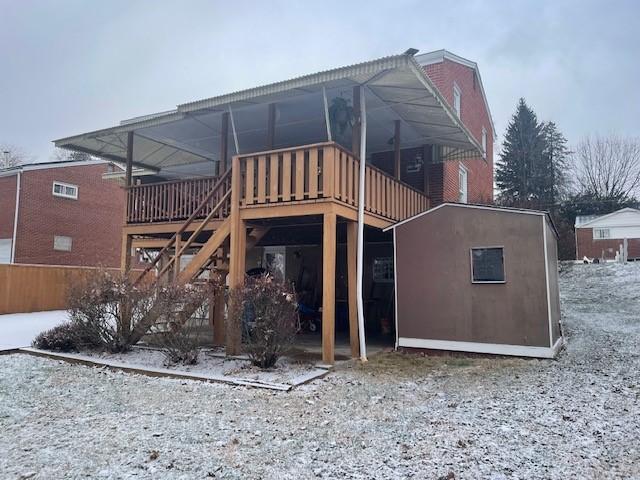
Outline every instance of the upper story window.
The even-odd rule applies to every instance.
[[[459,203],[468,203],[468,173],[466,168],[462,165],[460,165],[459,170]]]
[[[608,228],[594,228],[593,231],[593,239],[609,239],[610,237],[610,229]]]
[[[52,192],[54,196],[72,199],[78,199],[78,187],[75,185],[59,182],[53,181],[53,187]]]
[[[487,132],[485,128],[483,126],[482,131],[482,140],[481,138],[482,144],[482,148],[483,154],[486,158],[487,152]]]
[[[456,113],[459,118],[461,115],[461,91],[457,84],[454,83],[453,92],[453,106]]]

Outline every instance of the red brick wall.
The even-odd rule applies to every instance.
[[[453,90],[455,81],[461,91],[461,120],[478,142],[482,144],[482,129],[485,128],[487,136],[487,159],[479,158],[462,161],[468,172],[468,202],[473,203],[493,203],[493,135],[489,113],[486,108],[478,79],[473,80],[476,72],[471,68],[446,59],[443,62],[425,66],[425,71],[449,104],[453,106]],[[443,188],[444,194],[441,201],[458,201],[459,192],[458,183],[458,162],[445,162],[449,164],[443,169]]]
[[[17,175],[11,175],[13,176],[0,177],[0,239],[12,238],[13,234],[13,227],[15,211],[15,207],[16,183]]]
[[[623,239],[593,239],[593,228],[576,228],[576,259],[581,259],[585,257],[592,258],[601,258],[604,250],[604,259],[614,259],[617,251],[623,243]],[[628,258],[640,258],[640,239],[628,239]]]
[[[23,172],[16,247],[16,263],[118,267],[120,263],[121,238],[124,207],[124,192],[117,183],[103,180],[101,176],[110,167],[106,164],[48,168]],[[54,180],[78,186],[78,200],[56,197],[52,195],[52,187]],[[54,235],[72,237],[72,247],[70,252],[53,250]]]

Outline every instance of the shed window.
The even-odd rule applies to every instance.
[[[63,197],[65,198],[76,199],[78,198],[78,186],[54,181],[53,186],[52,192],[54,196]]]
[[[488,247],[486,248],[471,248],[472,277],[472,283],[505,283],[504,260],[503,247]]]
[[[610,237],[610,229],[608,228],[594,228],[593,231],[593,238],[596,239],[609,239]]]

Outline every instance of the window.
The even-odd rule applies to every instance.
[[[385,283],[392,283],[394,280],[394,274],[393,257],[378,257],[374,258],[373,269],[373,278],[374,282]]]
[[[461,91],[457,84],[454,84],[453,93],[453,106],[456,113],[459,118],[461,115]]]
[[[69,184],[53,181],[53,187],[52,192],[54,196],[63,197],[65,198],[76,199],[78,198],[78,186]]]
[[[53,249],[57,251],[71,251],[72,247],[72,238],[67,236],[54,236],[54,242]]]
[[[481,138],[482,144],[482,148],[483,154],[486,158],[487,152],[487,132],[485,128],[483,126],[482,131],[482,140]]]
[[[593,231],[593,239],[609,239],[610,237],[610,229],[608,228],[594,228]]]
[[[503,247],[488,247],[484,248],[471,248],[472,277],[472,283],[504,283],[505,279],[504,264]]]
[[[468,174],[466,168],[462,165],[460,165],[459,170],[459,203],[468,203],[468,179]]]

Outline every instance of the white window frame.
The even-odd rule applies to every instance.
[[[482,149],[484,157],[486,158],[487,154],[487,132],[485,127],[482,127],[482,139],[481,137],[482,145]]]
[[[593,239],[596,240],[606,240],[611,238],[611,233],[609,228],[593,228]]]
[[[470,253],[470,272],[471,276],[470,278],[472,284],[505,284],[507,280],[506,277],[506,267],[505,262],[504,245],[496,245],[492,246],[471,247],[469,251]],[[487,249],[502,249],[502,258],[503,280],[474,280],[473,259],[473,250],[485,250]]]
[[[78,186],[73,184],[63,183],[65,182],[54,181],[52,187],[52,192],[53,196],[70,199],[77,200],[78,198]],[[61,186],[63,191],[62,193],[56,191],[56,186]],[[67,193],[66,189],[74,189],[74,193]]]
[[[454,81],[453,90],[453,106],[454,110],[459,118],[461,117],[461,100],[462,94],[461,90],[458,85]]]
[[[468,170],[461,163],[459,166],[459,173],[458,171],[459,176],[458,180],[459,182],[459,195],[458,199],[459,203],[464,203],[464,204],[468,203]]]

